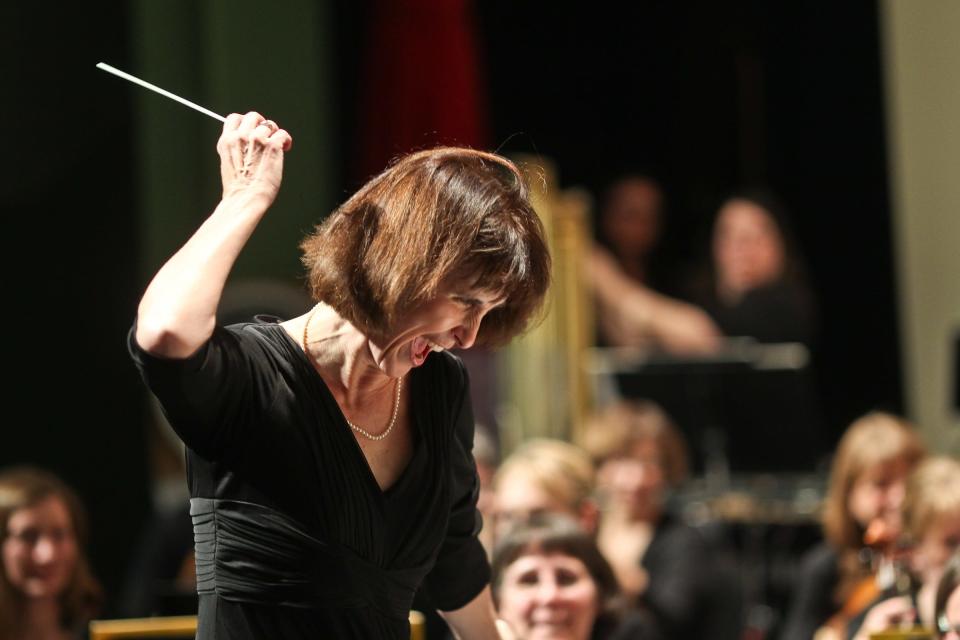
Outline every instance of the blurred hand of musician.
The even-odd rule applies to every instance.
[[[597,299],[599,310],[597,321],[608,340],[615,346],[641,346],[654,345],[674,354],[685,355],[708,354],[716,351],[720,347],[721,333],[709,316],[698,307],[660,294],[630,279],[618,265],[611,254],[598,246],[587,255],[584,271],[585,280]]]
[[[909,596],[898,596],[883,601],[871,608],[853,640],[869,640],[871,634],[895,628],[910,628],[917,622],[917,615]]]

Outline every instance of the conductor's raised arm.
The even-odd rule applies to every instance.
[[[152,280],[139,304],[135,339],[142,348],[153,355],[169,358],[187,358],[207,341],[214,331],[216,310],[228,275],[240,252],[262,217],[273,202],[281,184],[284,155],[292,146],[292,138],[288,133],[256,112],[229,114],[216,147],[221,159],[222,199],[213,212],[182,248],[168,260]]]

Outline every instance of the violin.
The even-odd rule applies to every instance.
[[[896,586],[898,593],[909,592],[913,585],[909,575],[903,568],[903,548],[900,543],[898,530],[882,518],[875,518],[868,526],[863,536],[863,546],[860,556],[869,567],[869,572],[854,585],[837,612],[826,621],[815,633],[814,640],[846,640],[848,625],[891,586]]]

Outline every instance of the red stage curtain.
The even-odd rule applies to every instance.
[[[373,7],[367,45],[358,129],[357,178],[362,181],[383,169],[391,158],[409,151],[444,144],[484,148],[489,143],[484,91],[481,85],[474,13],[471,0],[378,0]]]

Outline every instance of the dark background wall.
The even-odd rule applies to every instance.
[[[103,58],[128,63],[127,16],[122,3],[17,3],[5,6],[0,56],[3,60],[3,122],[7,123],[0,181],[6,330],[3,345],[5,367],[0,465],[31,463],[52,469],[77,488],[90,509],[93,525],[92,551],[98,573],[111,588],[116,585],[147,509],[147,465],[141,385],[125,353],[126,332],[133,319],[138,295],[138,250],[130,92],[119,84],[97,85],[94,64]]]

